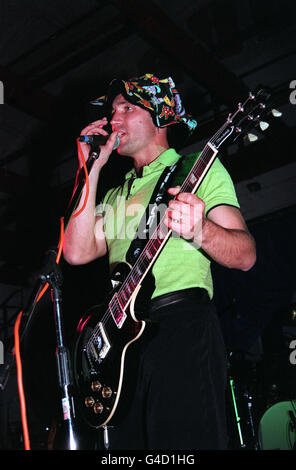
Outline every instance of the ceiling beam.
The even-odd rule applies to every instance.
[[[117,6],[122,12],[126,18],[131,20],[133,24],[137,26],[139,32],[144,33],[149,39],[151,44],[156,50],[160,47],[174,60],[176,60],[186,69],[188,73],[211,93],[216,96],[224,103],[232,104],[243,100],[248,90],[243,81],[237,77],[221,63],[214,58],[203,46],[195,41],[190,37],[157,6],[153,1],[149,1],[149,7],[145,9],[145,16],[139,5],[138,0],[113,0],[113,4]]]
[[[62,76],[70,70],[79,66],[107,48],[112,46],[130,34],[130,30],[118,15],[111,17],[108,22],[102,21],[103,15],[100,9],[70,26],[53,38],[43,42],[33,50],[17,59],[6,67],[0,67],[0,80],[4,83],[5,104],[13,106],[42,121],[51,121],[60,105],[59,99],[42,89],[47,83]]]
[[[14,62],[11,67],[14,72],[21,74],[30,80],[32,89],[41,88],[50,82],[60,78],[71,70],[77,68],[86,62],[92,59],[110,47],[129,36],[132,33],[119,15],[113,16],[105,20],[101,10],[93,13],[79,22],[70,26],[54,37],[42,43],[32,51]]]
[[[72,25],[52,39],[45,41],[32,51],[10,64],[11,68],[0,67],[0,78],[4,83],[7,103],[18,106],[25,111],[42,120],[51,119],[57,106],[57,98],[39,89],[51,80],[56,79],[72,68],[78,66],[102,50],[106,49],[131,33],[129,19],[140,33],[144,33],[154,47],[161,47],[173,60],[177,60],[187,71],[194,78],[212,94],[220,98],[222,102],[231,104],[242,100],[247,90],[243,82],[219,62],[199,44],[192,39],[172,21],[168,18],[156,4],[150,1],[144,17],[138,7],[138,0],[114,0],[113,2],[125,16],[116,15],[106,22],[102,23],[102,11],[93,12],[89,16]]]
[[[47,121],[52,119],[55,113],[56,107],[58,102],[56,98],[43,90],[31,90],[31,86],[28,80],[22,77],[16,75],[7,68],[5,67],[0,67],[0,79],[4,85],[4,99],[6,104],[16,107],[36,118],[43,121]]]

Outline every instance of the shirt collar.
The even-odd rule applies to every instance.
[[[174,149],[170,148],[161,153],[158,158],[150,163],[150,164],[143,167],[143,174],[147,171],[152,171],[156,169],[160,166],[164,167],[173,165],[173,164],[177,162],[181,156]],[[128,172],[125,176],[125,179],[128,179],[132,177],[137,177],[136,171],[134,168]]]

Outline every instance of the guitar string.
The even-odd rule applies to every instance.
[[[119,303],[119,308],[121,308],[120,301],[120,292],[126,292],[126,286],[134,282],[138,283],[141,278],[142,274],[136,274],[135,271],[138,266],[141,273],[144,263],[144,258],[146,262],[145,252],[149,251],[155,247],[151,239],[149,240],[136,262],[132,271],[128,275],[122,285],[119,292],[113,296],[105,313],[102,318],[101,323],[106,324],[107,321],[113,317],[112,312],[112,307],[114,308],[116,301]],[[213,150],[206,145],[198,160],[189,173],[181,187],[180,190],[187,191],[191,187],[190,178],[195,172],[199,172],[201,168],[204,170],[208,163],[207,158],[210,150],[211,154]],[[88,341],[86,348],[89,349],[89,345],[99,333],[99,324],[94,329]],[[222,133],[229,124],[227,121],[216,133],[209,142],[214,142],[218,136]],[[158,235],[163,219],[156,229],[153,235],[155,235],[155,240],[159,243],[159,239]],[[157,251],[163,242],[161,240],[160,243],[156,250]]]
[[[203,159],[208,156],[208,152],[213,150],[207,146],[206,146],[204,150],[196,163],[185,180],[180,189],[180,191],[185,191],[189,190],[192,186],[190,179],[193,174],[201,169],[203,166],[202,171],[205,169],[208,163],[208,158],[207,160]],[[151,244],[155,250],[155,247],[152,240],[159,241],[158,234],[162,224],[164,223],[162,219],[152,236],[148,241],[144,249],[137,260],[134,266],[135,267],[137,263],[140,264],[145,260],[146,263],[146,257],[145,252],[148,251],[150,252]],[[221,132],[223,132],[228,125],[226,122],[212,138],[211,141],[214,141]],[[124,282],[120,290],[120,291],[124,290],[124,285],[129,282],[134,273],[130,272]],[[140,279],[136,279],[137,282]],[[144,260],[141,259],[144,258]]]
[[[106,324],[106,322],[112,318],[113,321],[112,307],[118,307],[122,309],[120,301],[120,293],[124,292],[130,295],[126,290],[127,285],[138,283],[143,275],[143,269],[146,270],[145,264],[147,260],[146,252],[151,250],[152,248],[157,251],[152,255],[153,257],[164,242],[164,240],[159,240],[158,234],[160,233],[161,227],[163,224],[163,218],[158,225],[152,236],[152,239],[149,239],[144,249],[139,256],[133,268],[127,276],[120,289],[112,298],[105,313],[101,319],[101,323]],[[186,192],[192,187],[192,183],[189,183],[193,173],[196,178],[196,172],[204,171],[208,163],[209,152],[211,153],[214,151],[206,144],[198,160],[189,173],[186,178],[179,191]],[[213,145],[215,141],[230,124],[227,120],[209,141]],[[90,344],[99,333],[99,324],[95,326],[95,327],[87,343],[86,348],[88,349]],[[156,240],[159,245],[156,249],[152,240]],[[139,267],[140,274],[136,274],[135,270]],[[197,181],[199,181],[202,175],[200,175]],[[148,264],[149,266],[149,259]]]
[[[106,311],[101,320],[101,323],[106,324],[107,321],[113,317],[112,312],[112,308],[117,307],[116,300],[119,304],[119,308],[121,308],[120,299],[120,292],[126,292],[126,285],[131,284],[138,283],[141,278],[143,273],[141,273],[143,266],[145,267],[144,261],[146,262],[147,258],[145,252],[150,251],[152,248],[157,251],[163,242],[159,238],[157,235],[163,223],[163,219],[156,229],[152,237],[157,243],[161,242],[156,249],[152,240],[148,240],[147,244],[137,260],[132,270],[128,275],[122,285],[119,292],[113,296]],[[206,146],[199,158],[179,190],[186,191],[192,186],[190,183],[190,177],[195,173],[206,168],[208,162],[207,158],[210,151],[212,154],[212,149]],[[94,329],[90,337],[86,347],[88,350],[90,342],[92,342],[99,332],[99,324]],[[211,142],[227,127],[228,123],[225,123],[211,140]],[[140,275],[135,272],[138,266],[140,269]]]
[[[122,285],[116,296],[114,296],[111,300],[110,304],[113,308],[116,302],[121,309],[121,304],[122,296],[126,301],[131,293],[128,285],[133,285],[138,283],[147,267],[146,264],[149,260],[146,255],[147,251],[153,257],[163,242],[157,235],[161,233],[161,229],[164,225],[162,220],[156,229],[152,237],[147,243],[144,249],[135,263],[134,268],[140,267],[139,268],[140,275],[136,274],[134,269],[129,273]],[[182,185],[181,190],[186,191],[191,189],[192,185],[190,181],[191,176],[197,172],[204,171],[209,161],[204,159],[208,156],[208,152],[213,150],[207,145],[206,145],[199,158]],[[227,120],[211,139],[209,141],[212,145],[216,140],[233,121],[237,114],[240,113],[250,99],[250,96],[238,111],[232,116],[232,120]],[[106,314],[102,317],[102,322],[107,321],[112,315],[112,309],[108,308]],[[152,240],[155,240],[158,245],[156,248]],[[255,109],[260,105],[257,105],[253,108]],[[200,176],[197,181],[202,177]]]
[[[196,172],[200,172],[200,167],[204,167],[201,169],[204,170],[208,164],[208,160],[205,160],[204,157],[208,156],[207,154],[209,150],[212,152],[212,149],[206,146],[199,159],[195,166],[194,166],[185,180],[181,188],[181,191],[186,191],[191,189],[192,185],[190,181],[191,176]],[[231,121],[227,121],[217,132],[209,141],[213,144],[219,135],[223,134],[224,130],[228,127]],[[155,249],[152,241],[153,240],[149,240],[138,259],[141,263],[141,255],[145,258],[145,253],[147,250],[150,252],[149,248],[151,248],[151,243]],[[163,222],[162,220],[153,235],[157,235],[159,232],[160,227]],[[125,282],[133,275],[130,273]],[[156,237],[152,236],[152,239],[158,240],[157,236]],[[245,103],[250,99],[248,98]],[[202,177],[200,175],[199,179]],[[123,285],[121,289],[122,291]]]
[[[120,300],[120,295],[125,297],[124,292],[129,299],[130,291],[125,289],[132,283],[134,286],[134,280],[137,285],[146,269],[145,263],[147,262],[147,257],[146,255],[147,251],[151,254],[152,246],[155,251],[154,255],[152,249],[152,258],[157,252],[164,240],[159,240],[158,234],[161,233],[161,227],[163,224],[163,219],[162,219],[155,231],[153,235],[156,235],[155,239],[159,245],[156,249],[153,240],[153,236],[147,243],[144,249],[139,256],[133,268],[126,278],[118,292],[112,298],[105,313],[102,318],[102,323],[106,324],[107,321],[111,319],[114,320],[112,312],[112,308],[116,303],[122,311]],[[206,169],[208,162],[205,158],[208,157],[208,153],[212,150],[207,143],[198,160],[191,170],[181,187],[180,190],[185,192],[192,189],[192,185],[189,181],[193,173],[196,178],[195,172]],[[218,137],[222,135],[224,131],[233,121],[233,120],[239,112],[243,111],[242,107],[232,116],[231,120],[228,119],[209,141],[213,145]],[[88,350],[90,342],[93,342],[94,338],[99,333],[99,323],[94,329],[92,334],[89,339],[86,348]],[[140,274],[136,274],[135,268],[139,268]],[[246,104],[251,98],[249,97],[243,105],[243,109]],[[199,181],[202,175],[202,174],[198,177],[197,182]],[[148,267],[149,265],[149,258],[148,260]]]
[[[113,296],[106,311],[101,320],[101,323],[105,324],[109,319],[113,317],[112,312],[112,307],[118,308],[117,303],[119,304],[119,308],[121,308],[120,298],[120,292],[126,292],[126,286],[132,284],[138,283],[143,275],[143,267],[145,271],[146,269],[145,265],[147,261],[147,257],[144,253],[148,251],[153,256],[157,251],[163,242],[163,240],[159,240],[158,234],[164,221],[162,219],[151,238],[149,239],[144,249],[139,256],[132,270],[128,275],[122,285],[119,292]],[[187,191],[192,185],[189,180],[193,173],[206,169],[208,162],[205,158],[209,156],[207,154],[213,150],[206,146],[199,158],[182,185],[180,190]],[[90,343],[92,342],[99,332],[99,324],[94,329],[85,348],[88,348]],[[152,239],[159,245],[156,249]],[[136,274],[137,267],[139,268],[141,274]],[[155,253],[153,253],[154,249]]]

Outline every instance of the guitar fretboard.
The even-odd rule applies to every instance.
[[[165,225],[162,219],[140,255],[136,261],[132,269],[117,293],[117,297],[122,309],[126,308],[137,286],[139,285],[154,262],[171,234],[171,230]],[[203,180],[214,160],[218,150],[209,143],[208,143],[203,150],[197,161],[186,178],[180,189],[180,192],[195,192]]]

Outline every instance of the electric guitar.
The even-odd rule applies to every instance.
[[[108,302],[90,309],[80,321],[77,328],[77,337],[74,347],[73,369],[76,400],[81,414],[88,425],[93,428],[98,428],[106,425],[112,418],[118,405],[122,389],[127,348],[142,335],[146,324],[144,320],[137,318],[135,311],[135,300],[145,277],[157,259],[159,254],[171,235],[171,231],[164,224],[162,219],[156,229],[132,267],[125,263],[120,263],[115,270],[111,277],[116,284]],[[270,99],[270,94],[262,88],[256,93],[251,93],[243,104],[239,104],[235,114],[229,115],[225,123],[208,142],[183,183],[179,191],[195,193],[214,161],[219,150],[224,143],[230,140],[235,141],[240,135],[246,135],[254,127],[260,126],[262,130],[269,125],[260,118],[266,114],[281,115],[275,110],[267,109],[266,102]],[[254,138],[249,134],[249,140]]]

